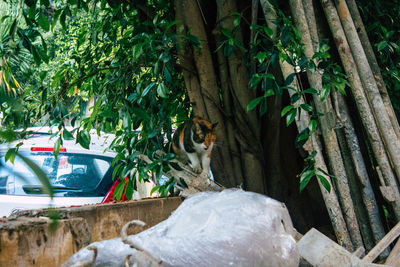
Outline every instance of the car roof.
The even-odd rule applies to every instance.
[[[115,139],[115,135],[107,133],[101,132],[99,137],[96,130],[92,129],[89,133],[90,133],[91,141],[90,140],[89,150],[84,148],[78,143],[74,140],[63,140],[63,145],[60,147],[68,149],[66,152],[74,152],[92,154],[98,154],[111,155],[115,156],[116,153],[108,149],[111,143]],[[19,149],[22,150],[29,150],[33,147],[41,147],[50,148],[54,147],[57,137],[52,137],[52,133],[56,133],[56,127],[51,128],[47,126],[43,126],[39,127],[30,127],[25,130],[33,133],[26,139],[21,140],[17,140],[9,144],[0,145],[0,150],[5,150],[11,147],[13,147],[18,143],[23,142]],[[73,127],[66,127],[67,130],[72,131]]]

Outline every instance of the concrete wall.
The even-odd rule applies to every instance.
[[[124,224],[132,220],[137,219],[146,222],[148,228],[168,218],[171,213],[181,204],[182,199],[177,197],[167,199],[159,198],[110,204],[92,205],[78,207],[58,209],[60,218],[56,229],[51,231],[49,227],[51,223],[46,210],[23,211],[0,221],[0,266],[59,266],[78,250],[92,242],[119,237],[120,231]]]

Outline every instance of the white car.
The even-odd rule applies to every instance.
[[[22,210],[53,207],[72,206],[88,204],[101,203],[113,184],[112,173],[113,173],[112,162],[117,153],[105,150],[115,136],[105,134],[100,137],[95,133],[91,134],[90,150],[82,148],[79,144],[75,144],[75,140],[69,141],[64,140],[57,159],[52,152],[56,138],[51,139],[46,127],[30,129],[35,131],[24,143],[19,149],[19,153],[35,162],[47,175],[53,188],[54,194],[52,200],[46,193],[42,184],[29,167],[17,156],[13,165],[10,161],[5,162],[4,157],[8,149],[5,145],[0,147],[0,217],[9,215],[15,212]]]

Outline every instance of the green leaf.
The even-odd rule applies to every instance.
[[[79,131],[77,135],[77,141],[83,148],[88,149],[89,149],[90,143],[90,136],[88,132],[84,130],[80,131]]]
[[[115,179],[115,177],[119,177],[122,170],[122,164],[120,164],[116,166],[113,171],[112,178]]]
[[[314,132],[316,130],[317,126],[317,121],[312,119],[312,120],[309,121],[308,128],[310,130],[310,134]]]
[[[156,186],[155,186],[151,189],[150,194],[151,197],[152,195],[152,194],[160,189],[160,186],[158,185]]]
[[[166,66],[163,71],[164,73],[165,80],[167,83],[171,83],[172,81],[172,77],[170,73],[170,72]]]
[[[309,170],[302,173],[300,179],[300,192],[304,190],[304,189],[307,185],[311,179],[315,174],[315,170]]]
[[[270,89],[266,91],[264,95],[265,98],[270,96],[275,95],[275,93],[273,89]]]
[[[386,41],[382,41],[378,43],[377,46],[377,50],[380,51],[386,48],[387,46],[388,48],[388,42]]]
[[[253,75],[250,79],[249,84],[250,88],[255,89],[258,85],[262,79],[262,77],[258,74],[257,73]]]
[[[0,23],[2,23],[8,18],[10,18],[10,16],[8,15],[4,15],[2,18],[1,16]]]
[[[313,111],[313,107],[311,105],[307,104],[301,104],[300,107],[301,108],[306,111],[308,112],[312,112]]]
[[[288,126],[294,121],[297,114],[297,109],[292,109],[288,114],[286,118],[286,125]]]
[[[194,47],[198,49],[201,47],[201,43],[199,38],[196,36],[189,34],[185,36],[187,37],[186,38],[193,46]]]
[[[253,110],[264,98],[264,96],[260,96],[262,97],[258,97],[254,99],[249,103],[247,107],[247,111]]]
[[[292,105],[293,104],[297,102],[301,97],[301,96],[300,94],[296,92],[297,93],[295,93],[290,97],[290,101]]]
[[[32,45],[31,47],[31,51],[34,58],[35,63],[39,66],[41,62],[41,58],[37,51],[36,47]]]
[[[162,98],[167,98],[167,91],[165,87],[164,83],[159,83],[157,89],[157,94]]]
[[[17,134],[13,130],[7,129],[5,130],[0,130],[0,140],[2,141],[4,140],[6,142],[11,142],[17,139]]]
[[[297,148],[301,148],[306,143],[310,136],[310,133],[308,128],[304,128],[297,136],[295,142],[295,147]]]
[[[155,82],[150,83],[145,89],[144,89],[142,93],[142,97],[146,96],[151,89],[152,89],[155,84]]]
[[[318,91],[316,89],[312,88],[309,88],[301,92],[304,94],[304,93],[313,94],[318,94]]]
[[[339,83],[335,83],[335,86],[340,93],[344,95],[346,95],[346,91],[345,90],[346,84],[345,79],[344,81]]]
[[[60,148],[61,144],[61,137],[59,137],[55,143],[54,145],[53,152],[56,159],[58,158]]]
[[[9,161],[14,164],[15,157],[16,153],[17,152],[15,148],[12,148],[8,149],[8,150],[5,155],[5,162]]]
[[[281,117],[282,117],[288,112],[294,108],[294,106],[293,105],[289,105],[284,108],[283,109],[281,112]]]
[[[316,70],[316,65],[315,64],[311,59],[308,63],[308,68],[313,74]]]
[[[66,30],[66,12],[67,11],[63,10],[60,16],[59,20],[61,25],[64,30]]]
[[[113,198],[117,199],[117,201],[120,201],[124,191],[125,186],[125,182],[126,182],[123,178],[123,181],[121,178],[121,181],[116,187],[113,194]]]
[[[284,85],[287,86],[291,84],[292,84],[293,81],[296,76],[296,73],[290,73],[292,74],[288,75],[286,79],[285,78],[285,82]]]
[[[58,9],[57,9],[54,14],[52,23],[51,24],[51,30],[52,32],[60,16],[62,10]]]
[[[70,132],[64,128],[63,133],[63,138],[66,140],[73,140],[74,138],[71,132]]]
[[[316,174],[318,175],[316,175],[317,177],[320,181],[324,188],[329,192],[331,191],[331,185],[330,183],[324,176]]]
[[[236,27],[240,25],[241,20],[241,16],[236,16],[233,22],[233,25]]]
[[[14,20],[11,27],[10,28],[10,37],[13,41],[14,39],[15,34],[17,27],[17,19],[14,19]]]
[[[51,199],[53,196],[53,188],[50,183],[49,179],[44,171],[34,162],[30,159],[26,157],[19,153],[15,154],[30,168],[37,177],[41,183],[42,183],[44,192],[48,194],[50,197]]]
[[[134,60],[136,60],[142,55],[143,51],[143,45],[145,44],[141,43],[138,43],[140,44],[136,44],[133,48],[133,56]]]
[[[50,3],[49,0],[40,0],[40,5],[47,7],[51,4]]]
[[[260,116],[262,116],[266,114],[267,110],[267,99],[265,98],[261,103],[259,112],[260,114]]]
[[[131,200],[134,192],[134,189],[132,185],[132,181],[128,181],[127,183],[126,192],[126,197],[129,199],[127,200]]]
[[[258,60],[260,64],[264,62],[264,61],[267,57],[267,53],[262,51],[260,51],[260,53],[259,51],[255,57],[255,59],[257,59]]]
[[[270,38],[274,37],[273,36],[273,31],[272,29],[265,26],[264,25],[263,29],[266,35]]]
[[[321,101],[324,101],[328,96],[330,92],[331,88],[329,84],[328,85],[324,85],[322,88],[321,92],[320,93],[320,97]]]
[[[43,30],[47,32],[48,30],[49,32],[50,27],[49,20],[48,22],[47,16],[46,16],[42,13],[40,11],[38,21],[39,25]]]

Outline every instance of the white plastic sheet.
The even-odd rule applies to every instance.
[[[127,237],[143,247],[155,257],[160,258],[165,266],[293,266],[299,266],[299,255],[295,241],[292,236],[293,232],[292,224],[287,210],[283,204],[263,195],[239,190],[228,189],[221,192],[204,192],[193,195],[184,201],[181,205],[168,219],[153,227],[136,235]],[[97,246],[99,251],[95,266],[106,266],[101,261],[107,258],[107,261],[114,260],[113,266],[123,266],[123,261],[127,255],[134,254],[134,250],[125,245],[118,239],[114,239],[91,244]],[[66,264],[71,264],[78,259],[82,259],[91,255],[87,249],[83,249],[72,257]],[[116,248],[119,241],[121,248]],[[98,243],[102,243],[100,247]]]

